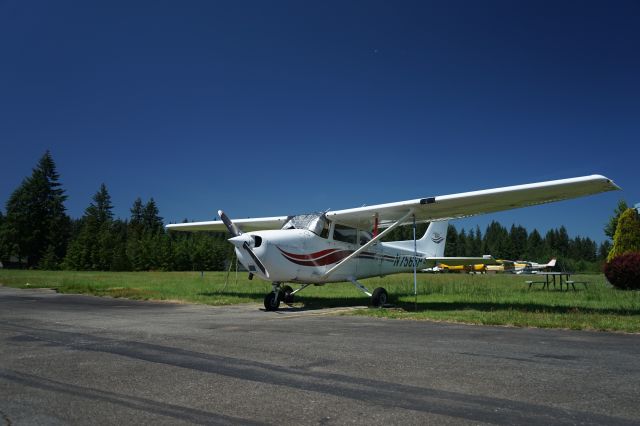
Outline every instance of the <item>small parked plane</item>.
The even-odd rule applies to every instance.
[[[496,260],[497,264],[495,265],[489,265],[486,267],[486,271],[495,272],[504,272],[516,274],[533,274],[552,269],[556,264],[556,260],[555,258],[544,264],[542,264],[531,261],[521,260],[513,261],[500,259]]]
[[[277,310],[281,302],[292,303],[294,294],[311,285],[322,285],[333,282],[349,281],[370,297],[373,306],[384,306],[388,298],[386,290],[380,287],[371,292],[357,280],[432,267],[439,263],[454,265],[491,262],[486,258],[452,258],[443,256],[448,224],[448,220],[574,198],[619,189],[610,179],[600,175],[587,176],[440,196],[340,210],[300,215],[230,220],[224,212],[217,211],[221,220],[167,225],[169,231],[217,231],[228,230],[239,262],[250,272],[249,279],[255,275],[272,283],[272,291],[265,296],[264,303],[266,311]],[[414,240],[382,242],[381,238],[398,226],[414,224]],[[421,239],[415,237],[415,223],[431,222]],[[294,290],[285,283],[296,283],[302,286]]]

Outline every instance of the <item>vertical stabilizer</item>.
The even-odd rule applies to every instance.
[[[430,223],[423,237],[417,241],[417,250],[422,253],[427,257],[444,257],[444,255],[448,226],[448,221],[436,221]]]

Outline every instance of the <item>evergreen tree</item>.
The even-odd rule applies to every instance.
[[[497,258],[505,258],[509,259],[508,255],[510,245],[508,231],[499,223],[493,220],[485,232],[483,241],[484,251],[485,254],[489,254]]]
[[[112,255],[111,270],[114,271],[128,271],[132,269],[126,252],[128,236],[128,222],[120,220],[114,220],[112,227],[112,233],[114,237],[114,243]]]
[[[510,230],[509,237],[511,244],[511,251],[513,260],[520,259],[525,259],[527,249],[527,245],[528,237],[526,229],[520,225],[516,226],[513,224]]]
[[[99,190],[93,197],[93,201],[85,210],[85,217],[94,222],[99,227],[106,223],[110,223],[113,218],[113,211],[112,213],[113,206],[111,202],[111,197],[104,183],[102,183]]]
[[[472,238],[468,240],[471,241],[470,252],[470,256],[478,256],[483,255],[482,242],[482,235],[480,229],[478,225],[476,225],[476,228]]]
[[[625,200],[619,200],[617,207],[614,211],[614,215],[610,218],[609,222],[605,226],[604,233],[613,241],[616,230],[617,223],[620,216],[624,212],[629,208]]]
[[[133,206],[130,210],[131,214],[129,224],[130,227],[136,231],[141,230],[144,225],[144,209],[141,198],[139,196],[134,202]]]
[[[71,243],[65,259],[65,267],[72,269],[85,270],[111,270],[117,243],[112,233],[113,217],[111,198],[104,182],[97,193],[92,197],[93,201],[85,210],[80,231]]]
[[[526,259],[531,260],[538,262],[544,262],[544,242],[542,238],[537,229],[534,229],[529,235],[527,240]]]
[[[6,206],[6,215],[3,234],[3,239],[9,251],[20,259],[26,259],[29,267],[38,266],[45,253],[49,251],[48,262],[63,256],[65,251],[70,229],[70,221],[65,212],[64,202],[67,198],[59,182],[59,175],[56,170],[55,162],[48,150],[41,158],[29,177],[24,179],[20,186],[11,194]]]
[[[446,240],[445,251],[444,255],[448,257],[457,256],[457,252],[458,248],[457,247],[458,233],[454,225],[450,223],[448,226],[447,236]]]
[[[163,218],[159,216],[159,211],[155,202],[153,198],[151,198],[144,207],[143,212],[143,220],[144,228],[146,232],[157,233],[163,231]]]
[[[569,238],[568,233],[565,227],[561,226],[557,232],[556,247],[560,257],[568,257],[569,247]]]
[[[466,249],[467,251],[468,244],[468,240],[466,232],[464,228],[458,233],[456,249],[456,256],[467,256]]]
[[[613,246],[608,256],[607,261],[609,262],[614,258],[623,254],[633,252],[640,252],[640,219],[636,210],[632,208],[629,208],[620,215],[614,236],[614,241]]]
[[[606,240],[600,244],[600,245],[598,249],[598,260],[601,261],[606,261],[607,258],[610,251],[612,247],[612,243],[610,241]]]

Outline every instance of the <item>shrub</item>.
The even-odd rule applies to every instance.
[[[640,289],[640,252],[633,252],[617,256],[605,264],[604,271],[607,280],[615,287],[621,289]]]
[[[629,208],[621,214],[617,224],[613,246],[608,256],[607,260],[610,261],[620,255],[630,252],[640,252],[640,219],[636,210]]]

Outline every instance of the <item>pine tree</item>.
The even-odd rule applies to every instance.
[[[143,221],[145,232],[149,232],[155,234],[163,231],[163,219],[159,215],[159,211],[157,206],[153,198],[151,198],[144,207],[143,212]]]
[[[116,242],[112,234],[113,216],[111,198],[104,182],[97,193],[92,197],[93,201],[85,210],[80,231],[71,243],[65,261],[65,267],[70,269],[95,270],[111,270]]]
[[[458,233],[455,226],[449,223],[448,228],[444,255],[448,257],[455,256],[457,255],[458,245]]]
[[[141,230],[144,222],[143,215],[144,208],[140,196],[134,202],[133,206],[130,210],[131,214],[129,223],[130,227],[136,231]]]
[[[456,250],[456,256],[467,256],[466,250],[467,248],[467,235],[465,229],[463,228],[458,234]]]
[[[543,262],[544,254],[544,242],[542,238],[537,229],[534,229],[529,235],[527,240],[526,259],[531,260],[538,262]]]
[[[489,254],[496,258],[508,258],[510,245],[508,231],[499,223],[493,220],[485,232],[483,243],[484,251],[485,254]]]
[[[510,230],[509,236],[510,242],[511,255],[513,260],[520,259],[524,259],[526,254],[527,244],[528,237],[526,229],[520,225],[516,226],[513,224]]]
[[[485,254],[483,253],[482,244],[482,236],[480,228],[477,224],[476,226],[475,233],[474,233],[472,241],[473,241],[471,249],[472,256],[479,256]]]
[[[568,233],[565,227],[561,226],[557,232],[556,249],[558,250],[559,256],[564,257],[568,257],[569,247],[569,238]]]
[[[610,242],[611,241],[605,240],[600,245],[598,249],[598,256],[597,256],[599,261],[606,261],[607,258],[610,251],[612,247],[612,243]]]
[[[59,182],[59,175],[50,152],[46,151],[39,161],[31,176],[24,179],[20,186],[13,192],[8,201],[6,207],[7,214],[5,220],[3,238],[11,254],[17,255],[19,259],[26,259],[29,267],[37,266],[46,252],[50,252],[49,260],[62,257],[65,251],[70,229],[70,221],[65,212],[64,202],[67,198]]]
[[[610,218],[609,222],[605,226],[604,233],[613,241],[616,230],[617,223],[620,216],[624,212],[629,208],[625,200],[619,200],[617,207],[614,211],[614,215]]]
[[[85,210],[85,217],[95,222],[95,224],[99,227],[106,223],[109,223],[113,218],[113,211],[112,213],[113,206],[111,202],[111,197],[104,183],[102,183],[99,190],[93,197],[93,201]]]

